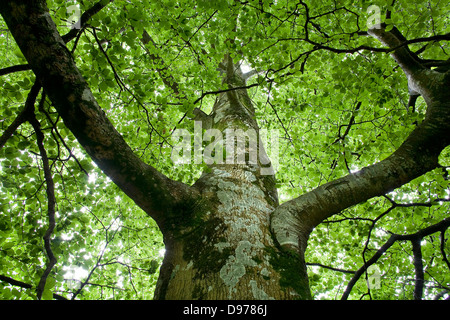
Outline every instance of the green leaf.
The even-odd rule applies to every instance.
[[[20,150],[24,150],[27,149],[30,144],[31,143],[27,140],[25,140],[20,142],[19,142],[17,146]]]
[[[45,289],[51,289],[55,286],[56,282],[55,278],[51,277],[46,278]]]
[[[43,291],[41,299],[44,300],[53,300],[53,294],[51,290],[49,289],[44,289],[44,291]]]
[[[394,26],[393,24],[388,24],[385,29],[385,32],[388,32],[392,30]]]

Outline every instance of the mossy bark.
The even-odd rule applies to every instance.
[[[294,252],[293,256],[279,248],[270,230],[270,222],[271,214],[278,205],[278,200],[274,174],[265,174],[259,155],[267,156],[263,147],[259,140],[259,130],[254,115],[254,109],[246,89],[236,89],[219,94],[209,119],[202,119],[209,127],[220,131],[235,130],[235,139],[257,139],[259,143],[253,144],[249,141],[242,142],[239,149],[239,143],[232,143],[236,148],[232,153],[232,158],[211,164],[209,168],[193,186],[201,196],[196,206],[192,207],[192,218],[188,225],[175,224],[170,237],[166,238],[167,254],[164,260],[155,299],[310,299],[310,295],[303,253]],[[245,87],[245,80],[239,66],[226,57],[223,63],[224,71],[224,81],[229,89]],[[251,157],[252,152],[259,157]]]
[[[203,197],[201,203],[194,208],[194,223],[181,227],[177,223],[170,238],[166,238],[166,256],[163,263],[155,297],[157,299],[310,299],[306,268],[303,257],[296,252],[290,253],[279,248],[270,231],[270,216],[274,208],[271,203],[272,199],[266,199],[265,191],[252,172],[234,169],[230,170],[213,168],[211,173],[204,176],[197,185]]]

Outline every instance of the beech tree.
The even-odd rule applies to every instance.
[[[449,228],[450,110],[449,7],[441,1],[340,1],[236,0],[80,1],[6,0],[1,2],[1,113],[0,163],[1,185],[0,292],[2,299],[223,299],[448,299],[450,295]]]

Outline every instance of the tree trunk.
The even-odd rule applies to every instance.
[[[306,269],[303,257],[295,253],[280,251],[274,242],[269,229],[270,215],[274,208],[271,199],[267,199],[265,187],[253,172],[244,169],[226,168],[215,168],[200,180],[202,197],[194,203],[187,203],[182,215],[174,217],[173,230],[165,235],[166,251],[155,295],[155,299],[310,299]]]
[[[197,200],[185,204],[184,208],[175,214],[172,231],[166,230],[166,256],[163,262],[155,298],[160,299],[309,299],[310,295],[303,253],[281,251],[272,236],[270,229],[270,215],[278,205],[274,173],[271,167],[264,167],[268,159],[259,137],[259,130],[254,117],[254,109],[245,89],[225,91],[217,98],[211,115],[204,114],[199,124],[205,124],[208,128],[203,138],[195,137],[197,143],[214,136],[215,140],[204,150],[205,163],[211,163],[208,171],[194,185],[201,195]],[[222,65],[225,82],[229,89],[245,87],[245,79],[238,64],[233,64],[228,56]],[[208,160],[206,151],[212,144],[215,150],[215,164]],[[221,156],[224,149],[226,150],[226,160]],[[226,132],[226,137],[222,141],[222,134]],[[196,114],[203,114],[198,110]]]

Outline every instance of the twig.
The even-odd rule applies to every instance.
[[[390,238],[385,243],[368,261],[364,263],[362,267],[356,271],[353,277],[349,282],[341,298],[342,300],[346,300],[354,286],[359,279],[370,266],[376,263],[383,254],[397,241],[412,241],[414,246],[420,245],[422,239],[427,236],[440,231],[441,233],[450,227],[450,218],[446,218],[440,222],[423,229],[422,229],[415,233],[406,235],[392,234]],[[423,290],[423,275],[420,274],[420,266],[416,260],[419,256],[419,254],[415,253],[415,263],[417,263],[416,272],[416,285],[414,298],[415,296],[420,294],[420,290]],[[417,248],[412,250],[418,250]],[[422,273],[423,271],[423,265],[422,267]]]
[[[31,67],[27,64],[20,64],[22,65],[17,65],[8,67],[1,69],[0,70],[0,76],[6,75],[7,74],[16,72],[20,71],[24,71],[31,70]]]
[[[317,266],[331,270],[340,272],[350,274],[355,274],[356,272],[357,271],[348,270],[337,268],[332,267],[328,266],[318,263],[306,263],[307,266]]]
[[[36,289],[38,299],[41,299],[45,287],[46,281],[52,269],[57,262],[57,260],[51,248],[51,236],[56,225],[55,216],[55,208],[56,202],[54,190],[54,183],[46,150],[44,146],[44,135],[41,129],[41,126],[34,113],[34,108],[28,108],[27,119],[34,129],[37,139],[37,143],[43,164],[44,175],[47,187],[46,189],[48,205],[47,206],[47,210],[49,225],[43,237],[45,249],[49,260],[42,276]],[[35,99],[39,90],[38,90],[33,101],[27,100],[27,103],[34,106]],[[40,90],[40,85],[37,81],[33,87],[36,91],[37,86]]]
[[[204,98],[205,96],[210,95],[214,95],[218,94],[232,91],[236,90],[247,89],[260,85],[259,83],[255,83],[247,86],[235,87],[214,91],[210,91],[202,93],[200,97],[196,99],[193,103],[194,105],[196,104]]]
[[[34,107],[34,103],[41,88],[41,86],[37,81],[32,87],[28,95],[24,108],[21,112],[16,118],[8,127],[4,132],[0,138],[0,150],[4,146],[7,141],[14,133],[20,125],[27,121],[27,116]]]

